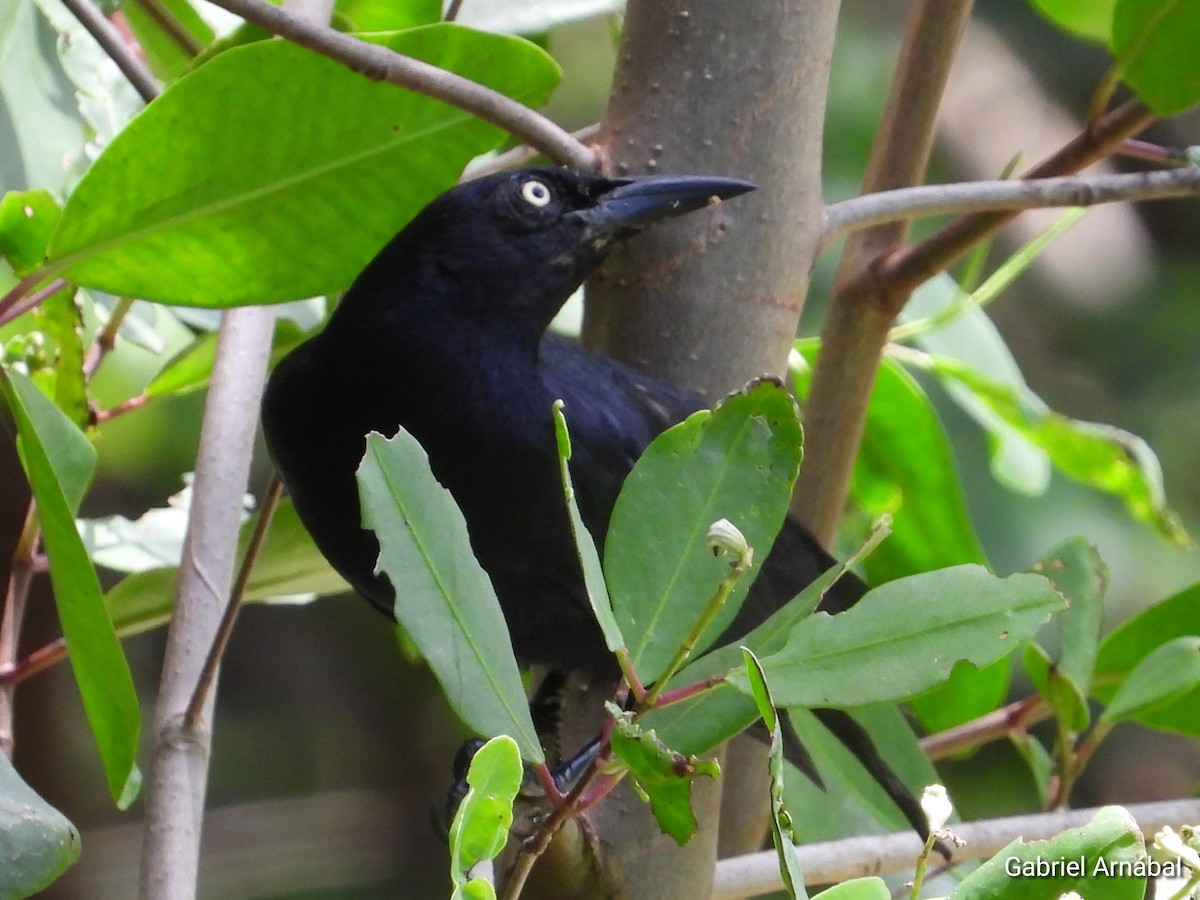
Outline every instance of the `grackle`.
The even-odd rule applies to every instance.
[[[610,247],[648,225],[753,191],[752,183],[728,178],[659,176],[611,179],[559,169],[535,168],[498,174],[463,183],[434,200],[382,249],[346,292],[323,331],[290,353],[272,373],[263,401],[262,418],[268,449],[303,521],[321,551],[356,590],[390,616],[404,589],[375,572],[379,546],[373,533],[362,528],[355,474],[370,431],[391,435],[402,425],[423,445],[436,478],[449,490],[464,513],[473,550],[495,585],[519,662],[564,668],[614,680],[617,672],[587,601],[562,494],[551,408],[554,399],[563,399],[572,437],[571,471],[584,523],[601,544],[618,491],[637,458],[659,433],[706,405],[701,398],[552,335],[546,329],[567,298],[603,261]],[[835,562],[798,520],[788,519],[739,613],[722,640],[744,634]],[[912,821],[920,810],[871,749],[869,740],[842,712],[822,711],[821,718],[862,758]],[[865,587],[848,575],[827,594],[825,608],[836,612],[854,603]]]

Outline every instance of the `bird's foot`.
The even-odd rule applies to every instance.
[[[544,764],[524,766],[524,775],[518,798],[530,804],[548,803],[555,808],[561,806],[582,775],[596,758],[603,742],[598,736],[584,746],[579,752],[562,764],[552,769]],[[448,833],[449,825],[469,788],[466,778],[472,759],[485,742],[477,737],[464,742],[456,753],[453,768],[456,781],[448,793],[444,811],[441,817],[434,813],[435,829],[444,836]]]

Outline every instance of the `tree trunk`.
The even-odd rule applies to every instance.
[[[821,151],[826,92],[838,9],[836,0],[758,0],[735,4],[693,4],[679,0],[629,3],[612,93],[598,144],[611,173],[687,173],[733,175],[758,182],[760,191],[714,210],[661,227],[624,246],[590,285],[584,339],[625,362],[716,398],[762,373],[782,374],[807,291],[809,273],[821,227]]]
[[[835,0],[752,0],[736,4],[694,4],[678,0],[631,0],[628,6],[614,83],[598,146],[609,174],[680,173],[731,175],[757,181],[760,192],[655,229],[623,247],[589,286],[583,338],[617,359],[716,399],[762,373],[782,375],[801,312],[821,225],[821,153],[826,91],[839,3]],[[698,898],[708,896],[718,844],[722,855],[757,848],[767,823],[765,755],[753,745],[729,756],[719,785],[699,784],[692,791],[701,832],[683,849],[661,836],[646,807],[627,790],[588,814],[605,886],[594,897]]]

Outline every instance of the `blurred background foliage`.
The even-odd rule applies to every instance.
[[[367,605],[347,596],[294,607],[247,607],[224,665],[216,723],[201,892],[207,898],[439,898],[447,895],[445,847],[429,820],[441,816],[454,753],[464,736],[425,667],[406,660],[393,634]],[[1196,354],[1200,260],[1195,251],[1200,203],[1177,201],[1093,211],[1056,243],[990,310],[1034,391],[1063,415],[1117,425],[1145,438],[1162,460],[1168,499],[1194,534],[1200,526],[1200,359]],[[997,177],[1017,154],[1030,163],[1074,133],[1108,57],[1048,25],[1024,2],[980,0],[945,105],[933,180]],[[1023,569],[1047,548],[1080,533],[1096,544],[1111,573],[1107,627],[1200,577],[1200,559],[1132,521],[1119,501],[1055,477],[1042,497],[1016,495],[991,477],[985,435],[931,382],[927,384],[951,437],[975,525],[997,573]],[[133,895],[140,841],[138,817],[113,810],[68,668],[60,666],[25,683],[19,695],[17,764],[29,783],[81,827],[86,853],[46,897],[102,900]],[[826,198],[833,201],[856,194],[893,64],[906,7],[886,0],[846,0],[834,66],[826,136]],[[105,423],[100,430],[100,472],[82,514],[137,516],[175,494],[193,461],[203,396],[196,393],[158,402]],[[1104,746],[1075,798],[1080,805],[1187,795],[1200,775],[1200,751],[1194,741],[1127,727]],[[546,111],[567,128],[587,125],[602,116],[614,55],[615,22],[603,15],[555,28],[540,39],[564,68],[565,77]],[[1031,808],[1037,801],[1022,764],[1004,743],[943,769],[964,818]],[[172,321],[155,329],[164,344],[153,352],[124,343],[93,385],[102,406],[117,402],[140,390],[166,358],[191,339],[191,332]],[[164,635],[153,630],[125,642],[145,710],[152,705]],[[837,249],[821,260],[801,332],[817,334]],[[58,635],[45,588],[35,592],[26,642],[31,649]],[[1196,113],[1158,125],[1147,137],[1168,145],[1200,144]],[[61,103],[46,127],[83,135],[70,86],[54,74]],[[996,243],[997,260],[1047,222],[1031,214]],[[16,459],[0,458],[0,493],[21,492]],[[39,17],[37,53],[54,53],[55,34]],[[252,486],[260,494],[270,474],[262,453]]]

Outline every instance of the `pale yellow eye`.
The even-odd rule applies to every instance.
[[[547,206],[551,200],[551,192],[548,186],[539,180],[532,179],[523,183],[521,187],[521,194],[524,200],[534,206],[539,208]]]

